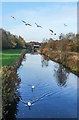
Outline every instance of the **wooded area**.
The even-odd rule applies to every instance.
[[[75,52],[79,52],[79,34],[69,33],[65,35],[64,34],[60,34],[59,39],[60,40],[54,40],[51,38],[48,40],[49,39],[43,40],[42,47],[44,50],[44,51],[48,50],[52,50],[56,51],[60,50],[61,51],[66,51]]]
[[[2,29],[0,29],[1,32],[2,30],[2,49],[13,49],[22,48],[26,48],[26,43],[22,37],[20,35],[19,37],[15,35],[10,34],[12,33],[6,31]]]

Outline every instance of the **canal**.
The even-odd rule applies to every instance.
[[[50,60],[44,56],[39,54],[26,54],[21,66],[20,67],[17,72],[18,72],[20,79],[21,77],[20,87],[18,90],[20,93],[21,98],[18,104],[17,109],[18,110],[16,116],[16,118],[76,118],[77,116],[77,81],[78,77],[72,73],[67,69],[62,66],[62,65],[57,63]],[[31,104],[31,107],[28,107],[28,102],[32,103]],[[34,89],[32,89],[32,86],[34,86]]]

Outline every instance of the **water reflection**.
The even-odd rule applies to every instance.
[[[57,70],[55,70],[55,75],[57,79],[57,83],[59,86],[63,86],[66,87],[67,83],[66,85],[67,81],[67,80],[69,73],[60,63],[59,66]]]
[[[43,55],[42,55],[41,59],[42,67],[48,67],[48,61],[49,61],[48,57],[47,57]]]
[[[27,59],[24,63],[23,61],[23,65],[22,69],[19,69],[18,71],[21,77],[21,85],[20,83],[21,88],[18,90],[21,92],[21,96],[22,98],[19,103],[17,109],[19,110],[17,113],[16,118],[37,118],[59,118],[76,117],[76,105],[73,104],[76,103],[76,87],[75,76],[72,74],[68,75],[70,74],[66,71],[67,70],[60,65],[59,64],[52,61],[49,61],[47,57],[39,55],[26,54]],[[31,102],[31,106],[29,107],[32,109],[29,109],[28,102]],[[40,83],[40,86],[35,88],[34,87],[35,86]],[[34,89],[32,93],[31,89],[32,91],[32,85],[33,87]],[[67,84],[67,87],[60,87],[62,86],[66,86]],[[45,68],[42,68],[42,64],[43,66]],[[56,77],[53,74],[55,73]],[[41,61],[41,65],[40,67],[40,63]],[[69,77],[67,76],[69,75]],[[68,79],[68,83],[67,81]],[[73,96],[72,94],[73,92]],[[65,103],[65,107],[64,105]],[[54,70],[55,68],[55,71]]]

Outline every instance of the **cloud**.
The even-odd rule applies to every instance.
[[[22,9],[18,11],[12,13],[12,15],[16,17],[18,19],[15,21],[9,17],[11,13],[7,15],[7,13],[4,17],[3,15],[3,28],[4,28],[12,33],[17,35],[21,35],[26,41],[31,41],[33,40],[38,41],[42,41],[44,37],[45,38],[49,38],[52,37],[50,33],[49,28],[54,30],[57,34],[57,39],[58,37],[58,36],[61,32],[66,33],[71,32],[75,32],[76,34],[77,28],[77,6],[71,5],[69,4],[65,5],[65,3],[62,7],[62,5],[57,3],[54,7],[55,8],[53,8],[49,6],[45,6],[43,7],[39,6],[38,5],[36,9]],[[29,26],[27,27],[23,24],[21,20],[22,20],[22,19],[28,22],[28,23],[32,24],[32,27]],[[39,25],[43,26],[43,29],[39,28],[36,27],[35,23],[36,21]],[[64,23],[69,25],[67,26],[69,27],[64,27]],[[73,15],[72,13],[73,10]]]

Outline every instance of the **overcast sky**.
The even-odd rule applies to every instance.
[[[13,34],[17,35],[21,35],[27,42],[30,41],[40,41],[40,43],[43,39],[44,38],[53,38],[58,39],[59,34],[62,33],[68,33],[70,32],[77,33],[77,3],[75,2],[3,2],[2,5],[2,26],[5,30],[9,31]],[[58,34],[55,37],[51,35],[49,29],[51,29],[55,32]],[[32,27],[23,25],[25,24],[20,20],[23,20],[32,25]],[[43,27],[44,28],[37,28],[35,24],[35,22]],[[13,16],[17,19],[16,20],[12,19],[11,16]],[[69,25],[66,27],[63,25],[65,24]]]

